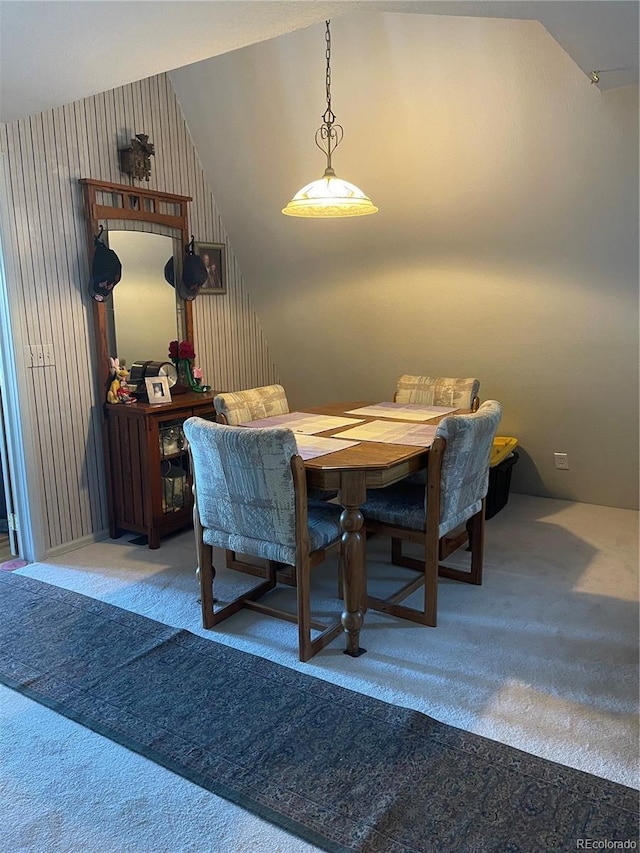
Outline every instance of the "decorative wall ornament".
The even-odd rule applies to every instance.
[[[151,156],[155,156],[154,144],[148,141],[149,138],[147,134],[136,134],[135,138],[131,139],[131,144],[128,148],[119,149],[120,157],[120,165],[121,171],[129,175],[136,180],[150,180],[151,166]]]

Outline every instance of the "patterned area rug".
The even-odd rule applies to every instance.
[[[451,851],[525,853],[580,850],[580,839],[594,839],[613,848],[638,839],[638,792],[438,722],[418,712],[393,706],[90,598],[19,575],[0,573],[0,682],[326,850],[368,853],[425,853]]]

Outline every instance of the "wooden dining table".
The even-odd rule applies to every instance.
[[[308,487],[336,491],[343,510],[341,517],[342,535],[341,556],[344,608],[341,618],[346,640],[345,654],[355,657],[367,651],[360,647],[360,637],[367,597],[366,582],[366,548],[363,516],[361,508],[366,501],[367,490],[386,487],[427,466],[428,447],[361,441],[354,446],[306,460],[305,465]],[[301,409],[306,413],[357,418],[366,422],[385,418],[349,413],[354,409],[371,405],[366,402],[342,402]],[[345,426],[316,434],[325,438],[345,431]],[[428,422],[435,425],[445,415]]]

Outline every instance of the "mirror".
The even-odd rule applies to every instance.
[[[100,396],[105,395],[110,383],[110,358],[117,356],[129,366],[137,359],[167,361],[169,341],[178,339],[193,341],[192,301],[186,301],[164,280],[164,266],[172,255],[178,277],[185,248],[189,240],[187,205],[191,197],[83,178],[79,182],[82,187],[87,233],[88,256],[91,263],[94,252],[94,239],[102,225],[107,232],[109,245],[117,254],[122,264],[122,278],[107,301],[92,300],[95,335],[95,367],[99,382]],[[158,333],[148,338],[142,336],[153,333],[155,327]]]
[[[136,361],[146,360],[167,361],[169,341],[184,339],[184,333],[178,316],[175,290],[166,280],[163,273],[166,262],[174,255],[174,241],[168,236],[137,231],[108,230],[108,246],[115,251],[122,265],[122,277],[107,303],[107,331],[111,354],[129,367]]]

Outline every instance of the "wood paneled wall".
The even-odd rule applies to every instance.
[[[120,172],[118,149],[127,146],[136,133],[146,133],[155,146],[150,187],[192,197],[189,214],[191,232],[198,240],[227,244],[227,294],[199,297],[194,304],[194,330],[197,358],[208,384],[217,389],[237,389],[278,382],[278,376],[222,222],[169,79],[163,74],[46,112],[0,126],[0,142],[7,166],[7,186],[3,188],[12,214],[3,237],[15,328],[19,325],[26,352],[16,352],[16,360],[30,362],[29,346],[49,348],[52,364],[26,370],[30,411],[21,413],[31,424],[42,477],[39,486],[44,512],[44,546],[46,553],[103,533],[107,524],[99,408],[103,400],[94,378],[91,300],[88,289],[89,268],[79,178],[84,177],[128,184],[128,177]]]

